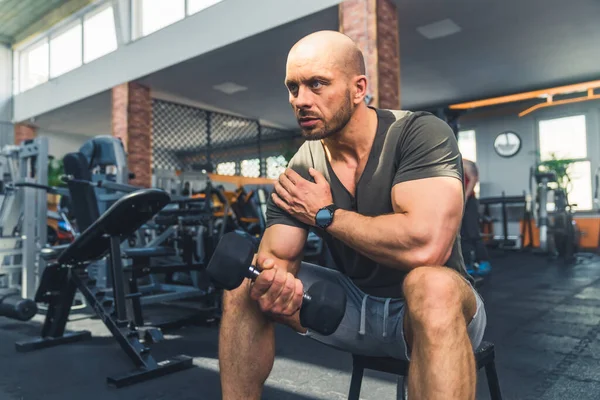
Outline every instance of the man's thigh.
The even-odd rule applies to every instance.
[[[309,330],[303,335],[340,350],[356,354],[378,357],[390,357],[409,360],[408,348],[404,333],[404,325],[405,303],[403,299],[384,298],[366,295],[347,277],[335,270],[303,262],[297,277],[303,282],[305,292],[315,281],[324,280],[339,284],[344,288],[347,296],[346,311],[338,329],[331,335],[325,336]],[[468,326],[468,330],[474,349],[481,343],[486,323],[485,312],[481,298],[473,289],[477,299],[477,311]]]

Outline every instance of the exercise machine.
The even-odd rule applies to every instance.
[[[38,279],[45,267],[45,261],[38,255],[47,242],[47,219],[48,215],[47,202],[47,192],[38,188],[47,188],[48,142],[46,138],[38,138],[24,142],[21,146],[11,145],[3,147],[0,151],[0,260],[0,287],[4,294],[0,296],[0,316],[14,316],[2,303],[6,305],[9,299],[32,299],[38,284]]]
[[[580,232],[573,217],[574,213],[573,209],[576,205],[569,202],[567,192],[558,185],[557,176],[553,171],[541,171],[531,168],[530,179],[536,183],[531,188],[532,198],[536,200],[532,205],[533,214],[539,230],[539,253],[549,255],[553,257],[560,257],[569,262],[575,259],[575,255],[579,250]]]
[[[194,299],[198,302],[192,308],[193,314],[177,321],[180,325],[188,321],[215,322],[219,307],[218,293],[202,277],[202,272],[205,268],[206,253],[211,250],[213,212],[209,196],[197,199],[173,195],[171,203],[158,213],[156,217],[142,225],[123,245],[123,262],[130,290],[142,295],[130,303],[138,326],[144,323],[142,305]],[[84,144],[81,149],[94,149],[94,151],[70,153],[64,156],[65,180],[69,189],[75,219],[80,230],[85,230],[101,216],[100,209],[124,195],[142,189],[122,182],[129,174],[123,171],[126,167],[120,162],[126,158],[117,138],[99,137],[89,140],[97,143],[90,145]],[[113,295],[112,280],[105,260],[97,260],[89,270],[97,285],[103,289],[108,299]],[[170,279],[175,274],[183,274],[191,278],[189,283],[181,284]],[[163,326],[178,326],[174,321],[166,321]],[[108,175],[110,169],[114,174]]]
[[[124,268],[121,258],[122,249],[121,244],[171,201],[167,192],[156,189],[143,189],[126,195],[115,202],[105,213],[78,236],[72,244],[62,251],[47,249],[44,254],[47,260],[52,260],[44,271],[35,298],[36,302],[48,304],[48,309],[40,337],[33,340],[16,342],[17,351],[26,352],[79,341],[91,338],[90,331],[82,331],[66,333],[65,329],[76,291],[80,291],[96,314],[109,330],[120,346],[137,368],[130,372],[108,377],[106,382],[111,386],[122,387],[193,367],[192,358],[183,354],[158,362],[151,354],[149,344],[162,340],[162,332],[156,328],[138,326],[127,310],[126,302],[141,297],[140,293],[126,291]],[[106,257],[110,268],[113,288],[112,299],[106,297],[106,292],[97,286],[95,280],[88,275],[87,266],[93,261]],[[128,255],[134,258],[140,254],[133,249]]]

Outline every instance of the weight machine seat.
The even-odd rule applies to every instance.
[[[98,207],[96,194],[93,187],[85,183],[69,181],[67,183],[71,200],[71,209],[76,220],[79,230],[83,231],[90,227],[100,216]],[[63,159],[65,173],[74,178],[80,180],[91,181],[92,177],[86,157],[80,152],[66,154]]]
[[[176,251],[172,248],[166,247],[147,247],[143,248],[131,248],[123,249],[122,252],[125,258],[135,259],[138,258],[161,257],[168,256],[172,256],[176,255]]]
[[[110,237],[119,237],[121,241],[131,235],[155,215],[170,202],[170,196],[163,190],[153,189],[144,189],[127,194],[118,200],[99,218],[68,246],[57,259],[57,263],[73,265],[96,260],[104,256],[110,250]]]

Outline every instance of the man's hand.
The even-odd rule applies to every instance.
[[[312,168],[308,169],[310,174],[316,182],[311,182],[303,178],[297,173],[288,167],[275,184],[275,193],[272,195],[274,203],[279,207],[300,221],[311,226],[315,226],[315,218],[317,213],[320,209],[333,203],[330,185],[322,174],[318,171]]]
[[[256,257],[258,266],[262,271],[253,283],[251,287],[250,295],[252,299],[258,301],[261,311],[265,313],[269,313],[278,316],[291,316],[300,309],[303,299],[303,286],[301,281],[292,274],[276,266],[275,261],[271,258],[263,259],[260,256]]]

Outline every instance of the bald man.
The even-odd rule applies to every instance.
[[[394,357],[411,361],[408,388],[410,399],[475,399],[476,377],[473,350],[481,342],[486,322],[483,304],[466,270],[457,239],[464,202],[461,158],[454,134],[447,124],[428,113],[378,109],[365,104],[368,86],[362,54],[353,41],[338,32],[324,31],[309,35],[294,45],[288,55],[285,82],[294,114],[306,140],[279,178],[267,207],[267,227],[254,261],[263,271],[253,284],[248,280],[238,289],[224,293],[219,346],[220,373],[224,399],[260,399],[263,386],[273,366],[275,353],[274,322],[284,323],[302,335],[338,349],[359,354]],[[319,280],[328,280],[343,286],[348,298],[344,319],[333,335],[323,336],[302,326],[299,317],[303,291]],[[310,228],[319,231],[326,241],[335,261],[336,270],[302,262],[304,245]]]

